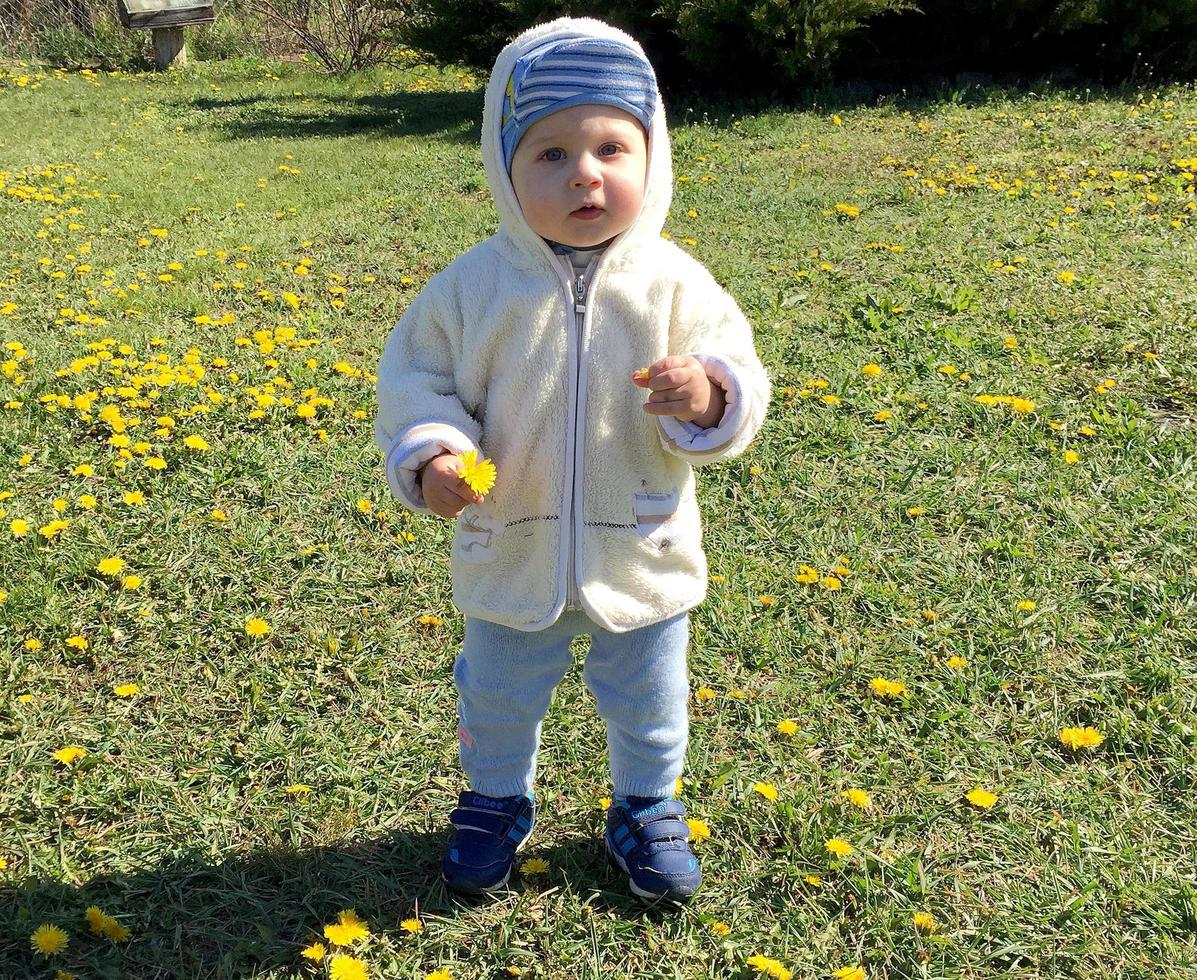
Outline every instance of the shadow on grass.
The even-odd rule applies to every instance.
[[[482,92],[425,92],[351,96],[313,95],[299,99],[276,95],[256,95],[224,99],[209,97],[190,100],[189,107],[207,115],[217,131],[227,139],[286,138],[333,138],[373,133],[382,136],[422,136],[465,145],[478,145],[483,101]]]
[[[609,869],[599,841],[590,836],[568,840],[540,853],[534,846],[519,859],[532,853],[549,859],[549,875],[513,879],[511,890],[478,899],[461,899],[446,890],[438,866],[448,834],[400,830],[381,838],[313,848],[265,848],[212,865],[199,854],[185,854],[140,871],[96,877],[78,886],[49,879],[27,879],[0,887],[0,978],[51,977],[58,968],[89,978],[164,978],[246,978],[270,969],[293,969],[305,962],[298,952],[311,942],[324,941],[321,930],[344,909],[353,908],[376,936],[388,936],[398,948],[412,940],[399,923],[418,914],[450,918],[489,903],[518,903],[554,887],[577,895],[577,901],[628,918],[660,918],[670,910],[645,907],[628,894],[622,875]],[[71,935],[67,950],[48,961],[31,953],[29,936],[42,922],[58,925]],[[131,942],[118,945],[89,933],[83,912],[94,904],[132,930]]]

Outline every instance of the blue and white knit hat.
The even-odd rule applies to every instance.
[[[517,60],[507,84],[501,127],[504,161],[509,172],[515,150],[521,138],[532,124],[551,113],[579,104],[601,104],[616,107],[633,115],[648,132],[657,105],[657,85],[653,67],[639,51],[617,40],[593,37],[574,37],[550,41],[532,50]]]

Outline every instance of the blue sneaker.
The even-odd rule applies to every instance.
[[[456,829],[442,860],[442,877],[453,891],[468,894],[479,894],[494,891],[504,886],[509,880],[516,853],[530,838],[535,822],[535,804],[530,794],[497,798],[466,790],[460,794],[457,807],[450,813],[450,821]]]
[[[612,803],[607,812],[605,843],[610,860],[629,876],[631,893],[645,899],[681,902],[690,899],[702,882],[701,870],[688,844],[689,828],[685,820],[685,807],[680,801],[666,798],[649,798],[632,796]]]

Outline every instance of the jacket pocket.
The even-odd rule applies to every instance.
[[[639,492],[634,494],[634,506],[637,532],[647,541],[664,550],[671,545],[671,525],[677,514],[681,493],[675,489],[667,492]]]
[[[496,556],[497,535],[503,526],[503,522],[492,516],[478,510],[471,506],[467,506],[458,519],[455,538],[455,546],[462,560],[474,563],[491,562]]]

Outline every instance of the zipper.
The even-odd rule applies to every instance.
[[[579,609],[579,599],[576,577],[577,570],[576,551],[577,534],[576,525],[579,490],[579,453],[580,401],[583,360],[583,344],[586,307],[586,274],[597,260],[592,260],[586,271],[577,275],[573,282],[574,323],[576,339],[576,378],[573,411],[573,443],[574,449],[571,470],[571,493],[568,535],[569,539],[569,548],[567,564],[567,594],[565,607],[567,611]]]

